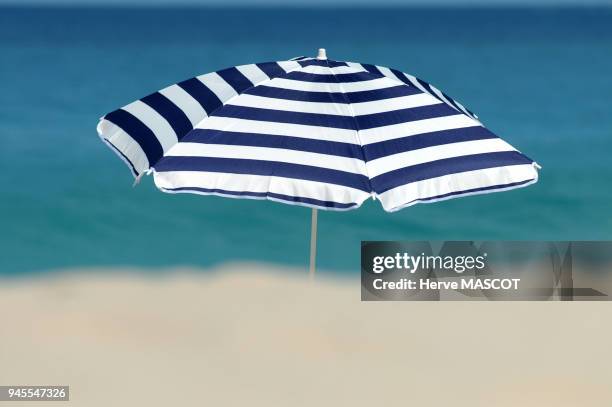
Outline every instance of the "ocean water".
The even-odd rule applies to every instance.
[[[98,138],[95,129],[99,116],[158,89],[191,76],[239,64],[314,55],[318,47],[326,47],[331,59],[367,62],[396,68],[430,81],[477,113],[487,126],[543,166],[538,184],[524,189],[411,207],[392,214],[385,213],[378,202],[370,201],[358,210],[347,212],[320,212],[318,264],[323,269],[357,273],[360,240],[429,239],[612,239],[612,103],[612,9],[571,8],[561,9],[444,9],[258,9],[0,8],[0,226],[0,274],[32,273],[81,266],[138,266],[156,268],[178,265],[208,266],[229,261],[253,260],[295,265],[308,264],[310,209],[270,202],[184,195],[168,195],[157,191],[148,177],[135,189],[128,169]]]

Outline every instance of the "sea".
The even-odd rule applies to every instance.
[[[539,183],[523,189],[414,206],[395,213],[386,213],[377,201],[367,201],[360,209],[346,212],[319,211],[317,267],[328,273],[358,273],[361,240],[612,240],[612,8],[502,8],[498,7],[422,8],[190,8],[66,7],[0,7],[0,274],[7,276],[54,272],[67,269],[133,267],[156,271],[179,266],[206,268],[230,262],[262,262],[301,267],[308,264],[311,209],[272,202],[160,193],[147,176],[133,189],[130,170],[97,138],[96,125],[102,115],[156,90],[189,77],[235,65],[315,55],[318,48],[326,48],[330,59],[362,62],[392,67],[429,81],[479,115],[484,124],[542,166]]]

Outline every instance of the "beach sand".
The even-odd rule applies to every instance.
[[[310,283],[304,271],[256,264],[229,264],[205,273],[184,269],[144,272],[140,270],[75,270],[21,279],[0,280],[0,385],[70,385],[71,401],[52,405],[93,406],[375,406],[554,406],[612,406],[612,304],[608,302],[561,303],[409,302],[361,303],[357,275],[345,279],[322,276]],[[22,402],[20,406],[45,404]]]

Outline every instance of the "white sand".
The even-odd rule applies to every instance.
[[[306,272],[262,266],[236,264],[217,269],[215,274],[176,270],[151,277],[132,270],[66,272],[27,280],[0,280],[0,384],[66,384],[71,386],[71,403],[55,402],[53,406],[414,406],[535,406],[612,406],[612,303],[469,303],[361,302],[357,276],[350,280],[322,278],[313,283],[302,277]],[[19,403],[18,406],[41,406],[49,403]]]

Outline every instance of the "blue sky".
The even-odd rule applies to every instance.
[[[144,6],[175,5],[224,5],[228,6],[237,5],[263,6],[270,5],[319,6],[323,5],[332,6],[350,6],[354,5],[361,6],[374,5],[378,6],[389,5],[397,6],[404,5],[487,5],[491,6],[500,5],[527,5],[544,6],[567,5],[582,5],[586,4],[599,5],[612,5],[612,0],[0,0],[0,4],[19,4],[56,5],[60,4],[83,5],[140,5]]]

